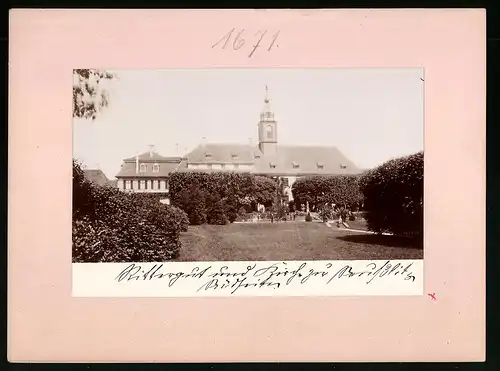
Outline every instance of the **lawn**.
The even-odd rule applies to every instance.
[[[359,260],[390,259],[423,259],[423,250],[421,243],[410,239],[338,230],[330,227],[323,223],[289,222],[279,223],[253,223],[231,224],[223,226],[210,225],[196,226],[190,226],[188,232],[184,232],[181,237],[182,245],[180,256],[175,261],[221,261],[300,260]]]

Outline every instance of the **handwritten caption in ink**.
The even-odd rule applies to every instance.
[[[219,48],[223,50],[246,51],[248,58],[251,58],[256,52],[258,48],[265,48],[269,52],[279,47],[278,40],[280,33],[280,29],[270,33],[267,29],[257,31],[254,33],[246,30],[233,28],[215,43],[211,47],[215,49]]]
[[[298,265],[294,264],[295,268],[290,268],[286,262],[261,264],[253,263],[238,269],[232,268],[228,265],[223,265],[218,267],[198,265],[194,266],[190,271],[168,271],[169,264],[157,263],[144,265],[132,263],[122,270],[115,276],[115,280],[122,285],[128,282],[162,280],[166,283],[167,289],[183,283],[181,281],[191,281],[189,285],[196,293],[215,291],[223,291],[230,295],[249,289],[265,289],[278,290],[284,286],[314,284],[333,285],[341,281],[352,280],[360,280],[368,286],[376,280],[385,279],[395,279],[413,283],[416,278],[412,270],[413,262],[393,262],[388,260],[367,263],[362,269],[356,268],[348,264],[344,265],[340,268],[330,263],[325,263],[320,270],[315,263],[313,269],[308,262],[303,262]]]

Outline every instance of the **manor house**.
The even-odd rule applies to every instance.
[[[210,172],[214,171],[243,172],[272,177],[278,177],[282,179],[285,185],[285,190],[289,200],[293,199],[291,191],[291,187],[298,177],[320,175],[359,174],[360,170],[335,147],[320,146],[280,145],[278,141],[278,123],[272,110],[266,87],[266,93],[263,106],[258,124],[258,144],[229,144],[209,143],[205,139],[193,150],[183,156],[165,157],[154,151],[154,147],[150,146],[150,151],[123,160],[120,172],[116,175],[118,188],[123,191],[136,192],[168,192],[168,175],[174,172],[186,172],[197,171]]]

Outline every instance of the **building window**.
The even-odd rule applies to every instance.
[[[141,164],[140,167],[140,172],[146,172],[147,168],[146,164]]]
[[[155,173],[159,172],[159,164],[156,164],[156,162],[153,166],[153,172]]]
[[[267,125],[266,128],[266,138],[268,139],[272,139],[273,137],[273,129],[271,125]]]
[[[130,180],[126,180],[125,183],[125,188],[126,190],[130,190],[131,188],[131,182]]]
[[[225,164],[225,167],[228,169],[233,169],[234,168],[234,164]]]
[[[158,180],[154,180],[153,183],[153,188],[154,190],[158,190],[159,188]]]
[[[286,178],[282,178],[282,183],[284,187],[288,187],[289,186],[289,182],[288,178],[284,177]]]
[[[142,190],[146,189],[146,184],[145,180],[141,180],[140,183],[139,189],[144,189]]]

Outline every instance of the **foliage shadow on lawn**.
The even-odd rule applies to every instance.
[[[351,235],[348,235],[336,237],[337,239],[342,240],[347,242],[364,244],[371,245],[376,245],[390,247],[398,247],[414,249],[423,249],[423,239],[415,237],[393,236],[389,235],[367,234],[355,234]]]

